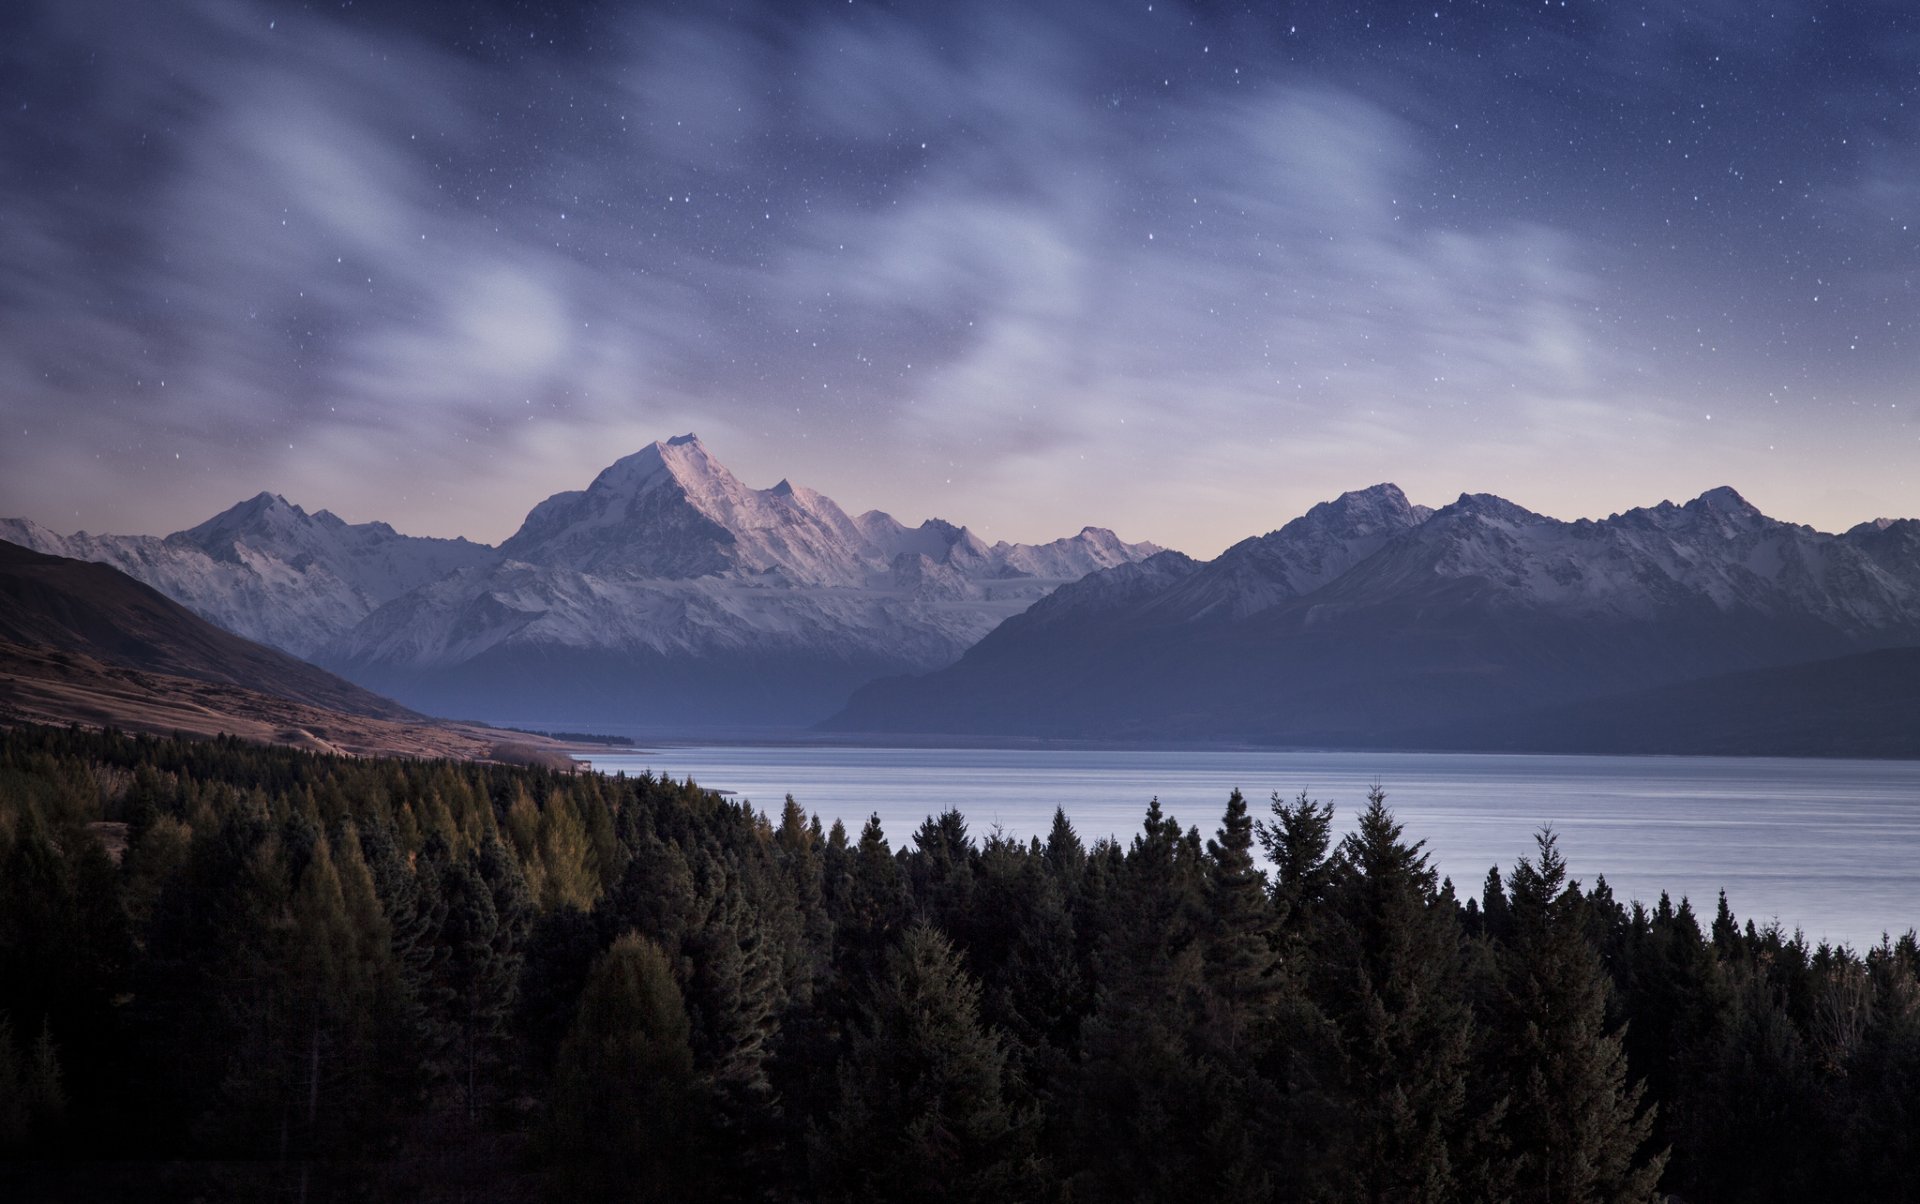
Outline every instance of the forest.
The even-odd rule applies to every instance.
[[[1920,1199],[1920,954],[1912,933],[1858,953],[1738,920],[1723,896],[1708,916],[1687,902],[1618,900],[1601,876],[1576,877],[1552,832],[1539,833],[1535,854],[1466,887],[1441,879],[1378,791],[1337,841],[1331,808],[1303,794],[1251,803],[1236,791],[1202,831],[1147,803],[1136,835],[1086,843],[1061,813],[1044,840],[972,832],[959,812],[934,815],[896,846],[875,820],[852,833],[788,801],[776,814],[681,781],[448,762],[352,759],[246,744],[19,726],[0,733],[0,1197],[15,1199],[950,1201],[1465,1201],[1558,1202],[1892,1200]]]

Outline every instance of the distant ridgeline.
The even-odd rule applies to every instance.
[[[444,762],[332,758],[280,748],[17,727],[0,733],[0,1199],[49,1199],[1242,1200],[1898,1200],[1920,1195],[1920,958],[1911,935],[1860,954],[1673,904],[1623,904],[1600,879],[1573,881],[1554,841],[1465,897],[1436,876],[1376,795],[1345,842],[1332,845],[1329,807],[1277,798],[1259,823],[1236,792],[1210,840],[1151,805],[1133,841],[1084,846],[1063,814],[1045,841],[973,840],[958,812],[932,818],[897,852],[878,828],[825,830],[790,800],[777,816],[674,781]]]

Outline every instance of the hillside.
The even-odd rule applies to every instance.
[[[1900,647],[1823,660],[1715,676],[1631,694],[1591,700],[1460,728],[1406,733],[1409,745],[1517,752],[1904,758],[1920,757],[1920,647]]]
[[[1920,643],[1920,586],[1912,520],[1868,524],[1839,536],[1767,518],[1731,489],[1714,489],[1681,506],[1667,502],[1594,521],[1561,522],[1490,495],[1467,495],[1438,511],[1410,505],[1395,486],[1381,485],[1326,503],[1269,535],[1240,543],[1209,564],[1169,556],[1089,576],[1005,623],[946,670],[872,683],[825,727],[849,733],[1243,742],[1325,747],[1397,747],[1444,730],[1486,740],[1505,719],[1720,675]]]

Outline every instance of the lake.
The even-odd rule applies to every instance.
[[[1013,837],[1045,836],[1055,807],[1063,807],[1088,845],[1103,835],[1130,840],[1154,795],[1170,814],[1212,836],[1229,792],[1238,786],[1263,818],[1270,794],[1308,794],[1335,805],[1338,830],[1349,830],[1371,784],[1380,784],[1410,839],[1424,839],[1440,871],[1452,877],[1462,895],[1478,895],[1487,869],[1532,854],[1534,832],[1551,824],[1574,877],[1588,883],[1603,873],[1619,899],[1654,902],[1662,891],[1691,898],[1704,926],[1712,918],[1717,893],[1725,888],[1736,916],[1861,948],[1920,924],[1920,762],[1728,758],[1520,756],[1459,754],[1017,749],[928,749],[753,745],[691,745],[591,758],[598,770],[661,773],[738,795],[775,814],[788,792],[826,824],[840,818],[854,837],[868,814],[878,812],[890,842],[898,849],[928,815],[953,807],[963,812],[976,839],[998,826]]]

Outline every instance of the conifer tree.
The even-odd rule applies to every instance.
[[[1028,856],[1021,862],[1019,902],[1007,952],[986,999],[986,1013],[1015,1039],[1017,1059],[1027,1080],[1037,1087],[1049,1085],[1064,1068],[1082,1022],[1092,1005],[1091,989],[1078,950],[1073,917],[1060,880],[1040,856]]]
[[[836,927],[843,935],[841,976],[851,985],[878,970],[894,938],[905,927],[911,914],[911,901],[900,865],[890,849],[877,813],[865,823],[850,862],[844,915],[836,917]]]
[[[1337,1032],[1343,1083],[1335,1124],[1347,1131],[1334,1177],[1359,1199],[1441,1201],[1494,1197],[1499,1187],[1483,1142],[1493,1118],[1469,1113],[1468,1079],[1474,1024],[1464,998],[1463,938],[1451,899],[1442,899],[1421,841],[1407,844],[1379,789],[1372,790],[1355,831],[1342,842],[1315,950],[1315,992]]]
[[[1484,932],[1489,938],[1499,941],[1507,939],[1511,933],[1511,909],[1502,877],[1497,865],[1490,868],[1484,882],[1480,910]]]
[[[439,1064],[442,1073],[455,1087],[471,1119],[477,1115],[480,1087],[484,1076],[496,1063],[519,969],[518,954],[511,932],[496,906],[494,893],[470,860],[462,857],[445,865],[436,879],[441,910],[437,943],[446,951],[445,961],[438,967],[437,998],[443,1002],[441,1030],[445,1053]]]
[[[1276,867],[1273,891],[1284,931],[1296,937],[1303,933],[1331,884],[1334,868],[1330,860],[1333,808],[1310,799],[1304,789],[1292,802],[1284,801],[1278,793],[1272,795],[1270,806],[1275,822],[1260,821],[1256,826],[1257,837],[1269,861]]]
[[[560,1182],[568,1198],[678,1201],[698,1191],[698,1185],[686,1182],[688,1112],[693,1089],[693,1065],[688,1020],[669,962],[657,946],[631,932],[617,939],[593,967],[556,1066],[547,1143],[557,1162]]]
[[[1255,863],[1251,851],[1256,833],[1243,794],[1237,789],[1231,792],[1219,832],[1207,845],[1206,878],[1207,902],[1201,936],[1208,991],[1210,1039],[1228,1056],[1238,1052],[1260,1024],[1269,1017],[1281,987],[1274,920],[1266,876]]]
[[[552,1076],[559,1048],[573,1022],[576,1008],[594,963],[603,949],[593,917],[574,908],[560,908],[538,918],[526,942],[511,1028],[520,1065],[538,1083]]]
[[[755,907],[739,871],[703,856],[703,913],[686,934],[677,961],[692,1027],[692,1043],[698,1068],[733,1112],[763,1106],[770,1092],[765,1065],[785,997],[780,976],[779,943],[767,937],[768,916]]]
[[[908,882],[918,916],[939,927],[965,956],[976,958],[978,941],[974,903],[978,857],[970,838],[964,816],[951,807],[936,817],[929,817],[913,835],[914,852],[907,860]]]
[[[962,1202],[1029,1199],[1038,1178],[1032,1152],[1033,1117],[1009,1102],[1007,1057],[1001,1039],[981,1023],[979,989],[946,937],[923,921],[905,929],[871,990],[841,1073],[839,1103],[815,1146],[816,1176],[829,1200]]]
[[[1652,1110],[1641,1107],[1642,1088],[1629,1082],[1621,1034],[1605,1030],[1609,983],[1584,930],[1583,900],[1568,879],[1554,834],[1548,829],[1537,836],[1537,857],[1519,862],[1509,878],[1514,929],[1502,952],[1507,1012],[1502,1033],[1512,1105],[1509,1127],[1519,1159],[1515,1198],[1523,1204],[1644,1204],[1652,1199],[1667,1155],[1643,1153],[1653,1122]]]
[[[784,977],[791,983],[795,996],[803,1002],[810,1000],[818,979],[825,974],[832,955],[832,921],[826,906],[820,832],[817,816],[810,819],[791,795],[787,795],[774,840],[777,859],[799,911],[802,941],[790,943],[784,951],[788,963]]]
[[[393,1020],[397,984],[386,925],[354,839],[342,841],[342,858],[335,860],[332,842],[323,837],[315,842],[289,904],[290,926],[282,1004],[275,1010],[288,1021],[274,1052],[290,1069],[280,1090],[289,1096],[278,1101],[290,1147],[308,1158],[326,1157],[343,1150],[350,1139],[376,1127],[388,1101],[380,1079],[395,1045],[383,1043],[383,1023]]]
[[[1142,827],[1105,890],[1106,915],[1094,961],[1095,1007],[1082,1029],[1083,1061],[1056,1097],[1076,1191],[1097,1198],[1138,1197],[1167,1200],[1209,1200],[1218,1195],[1219,1175],[1193,1137],[1212,1127],[1217,1100],[1196,1047],[1198,1018],[1204,1014],[1204,965],[1195,927],[1204,903],[1204,871],[1199,853],[1154,798],[1150,803]],[[1106,871],[1090,869],[1090,881]]]
[[[1070,893],[1076,887],[1087,863],[1086,847],[1062,807],[1056,806],[1044,851],[1045,862]]]
[[[586,910],[592,907],[600,891],[600,881],[595,870],[596,856],[586,828],[567,794],[561,792],[550,796],[540,814],[537,837],[542,870],[541,905],[546,908],[571,906]]]

